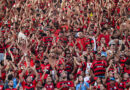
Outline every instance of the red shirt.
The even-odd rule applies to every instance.
[[[129,79],[127,80],[120,81],[122,82],[119,84],[119,90],[124,90],[126,87],[126,83],[127,85],[130,81]],[[129,90],[129,88],[127,89]]]
[[[91,66],[91,70],[92,69],[96,77],[97,76],[104,76],[105,74],[106,69],[107,65],[107,62],[104,60],[97,60],[93,61],[93,62]]]
[[[43,70],[46,68],[48,71],[50,68],[50,64],[44,65],[45,64],[41,64],[42,71]]]
[[[90,43],[90,45],[94,43],[94,40],[90,38],[86,39],[85,40],[85,45],[89,45]]]
[[[125,66],[124,69],[124,73],[128,73],[130,76],[130,69],[127,69]]]
[[[68,87],[72,87],[74,87],[74,83],[71,81],[62,81],[57,83],[57,88],[60,88],[66,85],[69,86],[67,87],[62,88],[61,90],[68,90],[70,89]]]
[[[110,35],[108,35],[100,34],[98,37],[98,41],[100,41],[102,37],[104,37],[107,45],[109,43],[109,39]]]
[[[3,90],[4,86],[2,85],[0,85],[0,90]]]
[[[84,51],[86,47],[85,41],[85,38],[77,38],[76,40],[77,42],[81,42],[81,44],[80,46],[80,43],[77,43],[77,48],[78,46],[79,50],[81,50],[81,45],[82,45]]]
[[[54,90],[54,87],[53,83],[49,85],[47,84],[45,84],[45,88],[48,90]]]
[[[45,64],[41,64],[41,67],[44,73],[44,70],[46,67],[47,71],[50,71],[50,64],[44,65]],[[45,80],[48,76],[48,74],[45,74],[44,78]]]
[[[48,44],[50,44],[49,49],[51,45],[52,46],[53,37],[52,37],[47,36],[43,38],[43,40],[45,44],[45,45],[47,48]]]
[[[116,81],[115,84],[113,87],[109,84],[111,83],[107,83],[107,90],[118,90],[118,83]]]
[[[35,90],[36,85],[36,81],[35,80],[31,83],[27,83],[24,81],[22,82],[23,90],[27,90],[25,89],[30,90],[32,89]]]

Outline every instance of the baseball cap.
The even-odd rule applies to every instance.
[[[101,52],[101,56],[103,56],[107,57],[107,53],[105,52]]]
[[[113,78],[110,78],[111,81],[115,81],[115,78],[111,77]]]

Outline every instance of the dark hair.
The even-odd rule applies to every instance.
[[[106,28],[102,28],[101,32],[106,31],[104,30],[108,30]]]
[[[88,59],[87,56],[84,56],[85,61],[87,62]],[[92,57],[90,55],[90,62],[92,62]]]
[[[12,80],[13,79],[13,75],[11,73],[8,77],[8,80]]]

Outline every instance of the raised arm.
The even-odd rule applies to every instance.
[[[74,61],[77,65],[81,65],[82,64],[78,62],[76,58],[77,57],[74,57]]]

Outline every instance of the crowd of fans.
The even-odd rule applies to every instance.
[[[0,90],[130,90],[130,58],[129,60],[130,52],[130,35],[130,0],[0,0]]]

